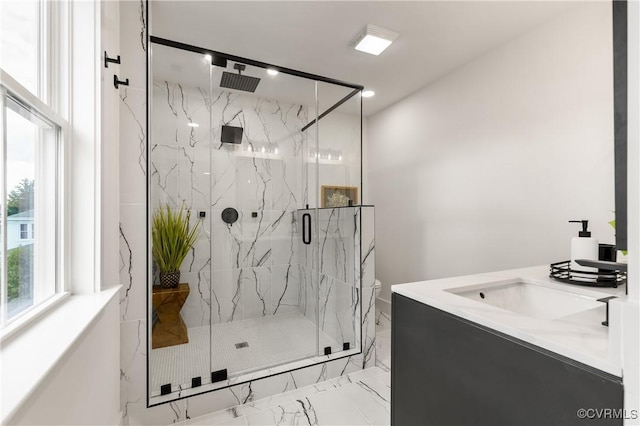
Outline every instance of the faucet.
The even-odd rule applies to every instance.
[[[607,326],[609,325],[609,301],[618,297],[616,296],[609,296],[603,298],[597,299],[597,301],[602,302],[606,304],[606,320],[601,323],[602,325]]]

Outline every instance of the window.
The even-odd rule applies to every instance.
[[[27,224],[20,224],[20,238],[21,240],[25,240],[28,239],[28,233]]]
[[[41,2],[33,0],[3,0],[0,4],[0,26],[1,30],[0,45],[0,67],[34,95],[41,95],[39,78],[40,62],[40,56],[38,50],[42,33],[41,28]]]
[[[53,67],[49,52],[57,52],[62,39],[51,30],[56,28],[57,3],[41,0],[2,0],[0,4],[0,328],[16,320],[22,315],[61,291],[60,276],[61,184],[60,169],[66,123],[53,103],[56,94],[53,90],[64,83],[56,79],[63,74]],[[39,230],[37,238],[34,231],[36,223]]]
[[[3,322],[7,322],[22,312],[54,295],[57,289],[57,242],[58,216],[57,211],[58,153],[61,128],[45,116],[17,99],[6,87],[1,87],[2,123],[3,131],[2,185],[0,189],[2,204],[2,235],[6,235],[0,247],[2,258],[2,304],[0,308]],[[33,229],[37,222],[42,230],[37,239],[33,238]]]

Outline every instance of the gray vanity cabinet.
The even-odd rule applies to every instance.
[[[527,343],[394,293],[392,297],[392,385],[391,422],[393,426],[438,425],[485,425],[489,426],[544,425],[623,425],[613,412],[605,419],[580,419],[578,409],[610,409],[623,411],[623,388],[621,379]]]

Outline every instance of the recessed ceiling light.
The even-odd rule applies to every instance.
[[[366,90],[362,92],[362,97],[366,98],[373,97],[375,94],[375,92],[371,90]]]
[[[189,122],[188,124],[187,122],[187,126],[195,128],[199,127],[199,124],[193,122]]]
[[[388,47],[392,42],[396,40],[399,34],[395,32],[373,25],[367,24],[364,30],[355,41],[354,44],[355,49],[361,51],[374,55],[378,55]]]
[[[268,70],[267,68],[267,73],[272,76],[275,76],[279,74],[279,71],[275,69],[269,68]]]

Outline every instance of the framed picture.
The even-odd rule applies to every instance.
[[[321,188],[321,208],[330,207],[338,207],[349,206],[349,202],[351,201],[351,205],[358,205],[358,187],[342,186],[331,186],[323,185]]]

